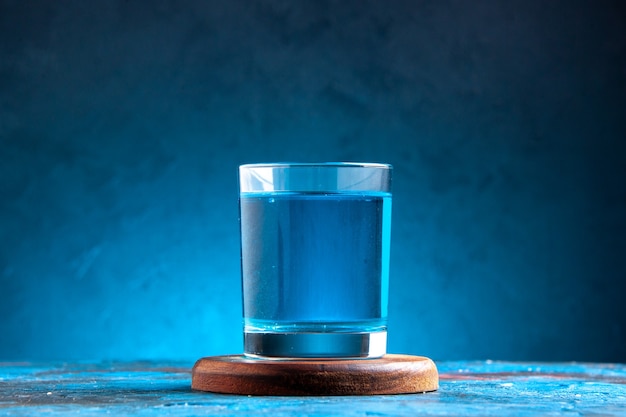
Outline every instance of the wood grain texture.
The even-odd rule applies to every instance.
[[[273,417],[316,416],[375,416],[382,417],[403,416],[476,417],[593,416],[626,417],[626,364],[474,361],[437,362],[440,386],[437,392],[425,394],[374,396],[287,396],[283,397],[228,395],[216,394],[192,390],[190,385],[193,362],[184,361],[152,362],[73,362],[37,363],[0,361],[0,416],[92,416],[194,417],[199,416],[234,417],[268,415]]]
[[[438,371],[433,361],[426,357],[390,354],[378,359],[332,360],[270,360],[246,358],[240,355],[207,357],[198,360],[192,369],[192,389],[218,393],[249,395],[265,395],[288,396],[406,394],[433,391],[438,389]]]

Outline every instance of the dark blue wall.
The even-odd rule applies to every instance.
[[[542,1],[129,1],[0,1],[0,359],[195,358],[206,355],[242,352],[236,166],[242,163],[277,161],[381,161],[395,165],[390,310],[390,351],[428,355],[436,359],[475,359],[626,361],[626,16],[622,2]]]

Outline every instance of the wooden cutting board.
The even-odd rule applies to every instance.
[[[249,358],[239,355],[206,357],[198,360],[192,369],[192,389],[202,391],[227,394],[284,396],[355,395],[399,394],[420,393],[437,390],[439,381],[437,368],[431,359],[419,356],[390,354],[378,359],[320,360],[290,360]]]

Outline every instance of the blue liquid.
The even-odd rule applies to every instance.
[[[244,312],[245,332],[288,333],[299,332],[318,333],[357,333],[386,331],[389,258],[389,239],[391,223],[391,195],[386,193],[339,193],[335,194],[305,193],[264,193],[260,194],[243,194],[240,199]]]

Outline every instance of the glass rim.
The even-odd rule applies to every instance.
[[[391,170],[393,168],[392,164],[369,162],[278,162],[274,163],[258,163],[244,164],[239,166],[240,169],[269,168],[345,168],[374,168]]]

